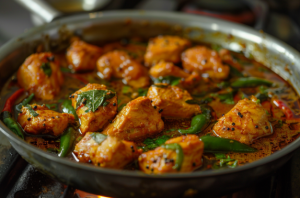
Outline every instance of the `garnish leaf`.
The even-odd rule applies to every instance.
[[[36,117],[40,114],[36,113],[36,110],[35,112],[29,104],[28,103],[25,107],[29,110],[29,113],[34,117]]]
[[[100,133],[93,132],[95,133],[90,134],[90,135],[93,139],[93,140],[99,144],[103,142],[107,137],[108,136]]]
[[[45,74],[49,77],[51,76],[52,72],[52,70],[49,62],[45,62],[47,63],[42,63],[41,68]]]
[[[166,83],[170,85],[173,85],[174,86],[179,84],[180,83],[180,79],[182,78],[178,77],[172,76],[167,76],[163,77],[161,76],[159,77],[155,79],[154,78],[154,83]]]
[[[132,90],[130,86],[128,86],[124,85],[122,88],[122,93],[125,94],[132,92]]]
[[[167,140],[171,138],[171,136],[165,135],[162,136],[157,138],[158,139],[153,139],[149,138],[145,139],[143,143],[147,146],[142,147],[143,150],[146,151],[154,149],[159,146],[160,146],[166,142]]]
[[[239,70],[234,67],[230,65],[229,64],[230,70],[230,74],[231,76],[240,77],[244,77],[244,76]]]
[[[144,88],[139,88],[138,91],[139,96],[147,96],[148,89]]]
[[[109,103],[105,103],[106,102],[105,101],[110,99],[114,97],[115,95],[115,93],[111,91],[105,90],[88,90],[90,91],[83,92],[79,94],[78,95],[77,99],[76,108],[77,108],[82,104],[84,104],[87,108],[88,106],[88,110],[86,110],[86,112],[90,112],[90,111],[94,112],[98,109],[97,108],[101,106],[101,105],[104,106],[104,103],[107,105]]]

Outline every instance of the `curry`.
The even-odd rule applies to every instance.
[[[289,84],[265,66],[257,62],[251,57],[246,57],[243,53],[233,52],[219,46],[200,43],[176,36],[164,35],[149,39],[131,38],[104,44],[90,44],[75,37],[70,40],[70,45],[65,53],[38,52],[29,56],[20,67],[15,78],[6,83],[2,93],[10,93],[1,115],[3,122],[17,135],[25,141],[53,154],[81,163],[88,163],[104,168],[140,170],[148,174],[156,174],[199,171],[210,169],[233,168],[266,157],[283,148],[299,136],[299,104],[297,94]]]

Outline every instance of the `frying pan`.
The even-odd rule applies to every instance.
[[[177,34],[195,40],[220,44],[224,47],[236,51],[243,51],[247,54],[251,53],[255,59],[265,64],[282,77],[293,85],[298,95],[300,90],[300,55],[296,50],[264,33],[256,31],[248,27],[219,20],[205,17],[184,14],[149,11],[113,11],[111,12],[101,12],[79,15],[66,18],[32,29],[18,37],[11,40],[0,48],[0,89],[13,74],[27,57],[41,44],[45,45],[49,49],[59,50],[59,47],[64,45],[65,35],[75,32],[88,42],[113,40],[119,38],[133,36],[140,36],[149,37],[161,34]],[[189,173],[154,175],[147,175],[139,171],[117,170],[95,167],[89,164],[77,163],[73,161],[55,156],[26,143],[20,139],[0,121],[0,130],[9,140],[12,145],[22,157],[42,172],[64,183],[85,191],[106,196],[123,197],[180,197],[192,194],[203,197],[216,195],[239,189],[248,185],[261,178],[265,177],[277,169],[290,159],[294,152],[300,145],[300,138],[296,140],[281,150],[276,152],[270,156],[254,162],[232,169],[200,171]],[[0,101],[1,110],[7,96],[3,95]]]

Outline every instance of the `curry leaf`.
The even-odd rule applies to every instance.
[[[45,74],[49,77],[51,76],[52,72],[52,70],[49,62],[45,62],[47,63],[42,63],[41,68]]]
[[[148,89],[144,88],[139,88],[138,91],[139,96],[147,96]]]
[[[86,110],[86,112],[90,112],[90,111],[94,112],[96,111],[98,107],[103,106],[109,104],[104,100],[108,100],[114,97],[115,95],[115,93],[111,91],[105,90],[88,90],[90,91],[83,92],[79,94],[78,95],[77,99],[76,108],[77,108],[82,104],[84,104],[87,108],[88,106],[88,110]]]
[[[171,137],[167,135],[164,135],[157,138],[158,139],[153,139],[149,138],[145,139],[143,143],[147,146],[142,147],[143,150],[146,151],[154,149],[159,146],[163,144],[169,139],[171,138]]]

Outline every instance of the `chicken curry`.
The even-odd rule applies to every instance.
[[[147,174],[156,174],[186,172],[211,169],[232,168],[266,157],[281,149],[299,136],[299,104],[297,94],[289,84],[265,66],[257,62],[250,56],[246,57],[243,53],[233,52],[216,45],[200,44],[178,36],[164,35],[145,40],[138,38],[131,38],[99,45],[88,43],[74,36],[66,52],[60,53],[38,51],[28,57],[20,67],[15,76],[3,88],[2,95],[9,95],[1,114],[2,121],[15,133],[25,141],[53,154],[82,163],[89,163],[98,167],[120,169],[140,170]]]

